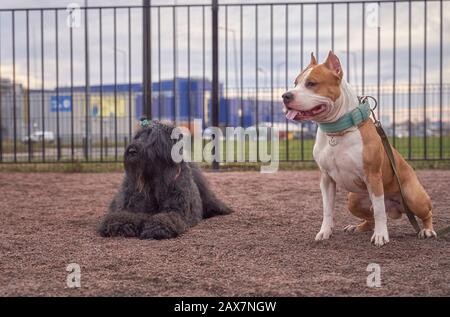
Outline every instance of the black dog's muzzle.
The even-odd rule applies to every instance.
[[[124,155],[125,162],[134,162],[139,160],[139,147],[134,144],[130,144],[126,149]]]

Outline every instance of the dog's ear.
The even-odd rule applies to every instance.
[[[311,52],[311,55],[310,62],[309,66],[317,65],[317,61],[314,55],[314,52]]]
[[[172,142],[174,141],[171,137],[171,133],[169,133],[168,127],[160,124],[153,129],[150,135],[150,139],[149,141],[152,146],[148,148],[148,156],[152,158],[152,161],[155,161],[157,159],[164,162],[164,164],[172,166],[174,163],[171,154],[172,148],[174,143]]]
[[[343,74],[343,73],[340,61],[338,57],[330,50],[326,60],[324,63],[327,67],[328,68],[334,72],[335,74],[341,78],[342,78]]]

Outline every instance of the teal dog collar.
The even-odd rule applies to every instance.
[[[338,133],[355,126],[357,126],[369,118],[371,113],[371,109],[369,103],[365,101],[359,104],[358,107],[347,113],[337,120],[338,121],[327,123],[318,123],[319,127],[323,132],[328,133]]]

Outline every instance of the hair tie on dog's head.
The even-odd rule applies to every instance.
[[[142,128],[146,127],[150,126],[152,121],[145,118],[141,118],[140,120],[140,124]]]

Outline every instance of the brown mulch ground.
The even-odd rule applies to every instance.
[[[121,174],[26,174],[0,173],[0,296],[23,295],[78,295],[229,296],[378,295],[450,295],[450,236],[424,241],[417,239],[405,217],[398,221],[389,220],[391,243],[381,248],[370,245],[370,233],[352,235],[342,232],[343,226],[358,221],[345,210],[345,192],[340,191],[338,196],[335,234],[329,241],[315,243],[314,238],[321,225],[321,199],[317,170],[263,174],[251,172],[235,172],[207,174],[216,192],[237,211],[232,215],[205,220],[178,239],[155,241],[120,238],[106,239],[98,236],[95,230],[122,178]],[[450,224],[450,171],[418,171],[419,176],[435,203],[434,222],[437,229]],[[72,262],[80,263],[81,273],[81,289],[67,289],[66,284],[66,265]],[[368,263],[378,263],[381,267],[382,288],[375,289],[366,286]]]

